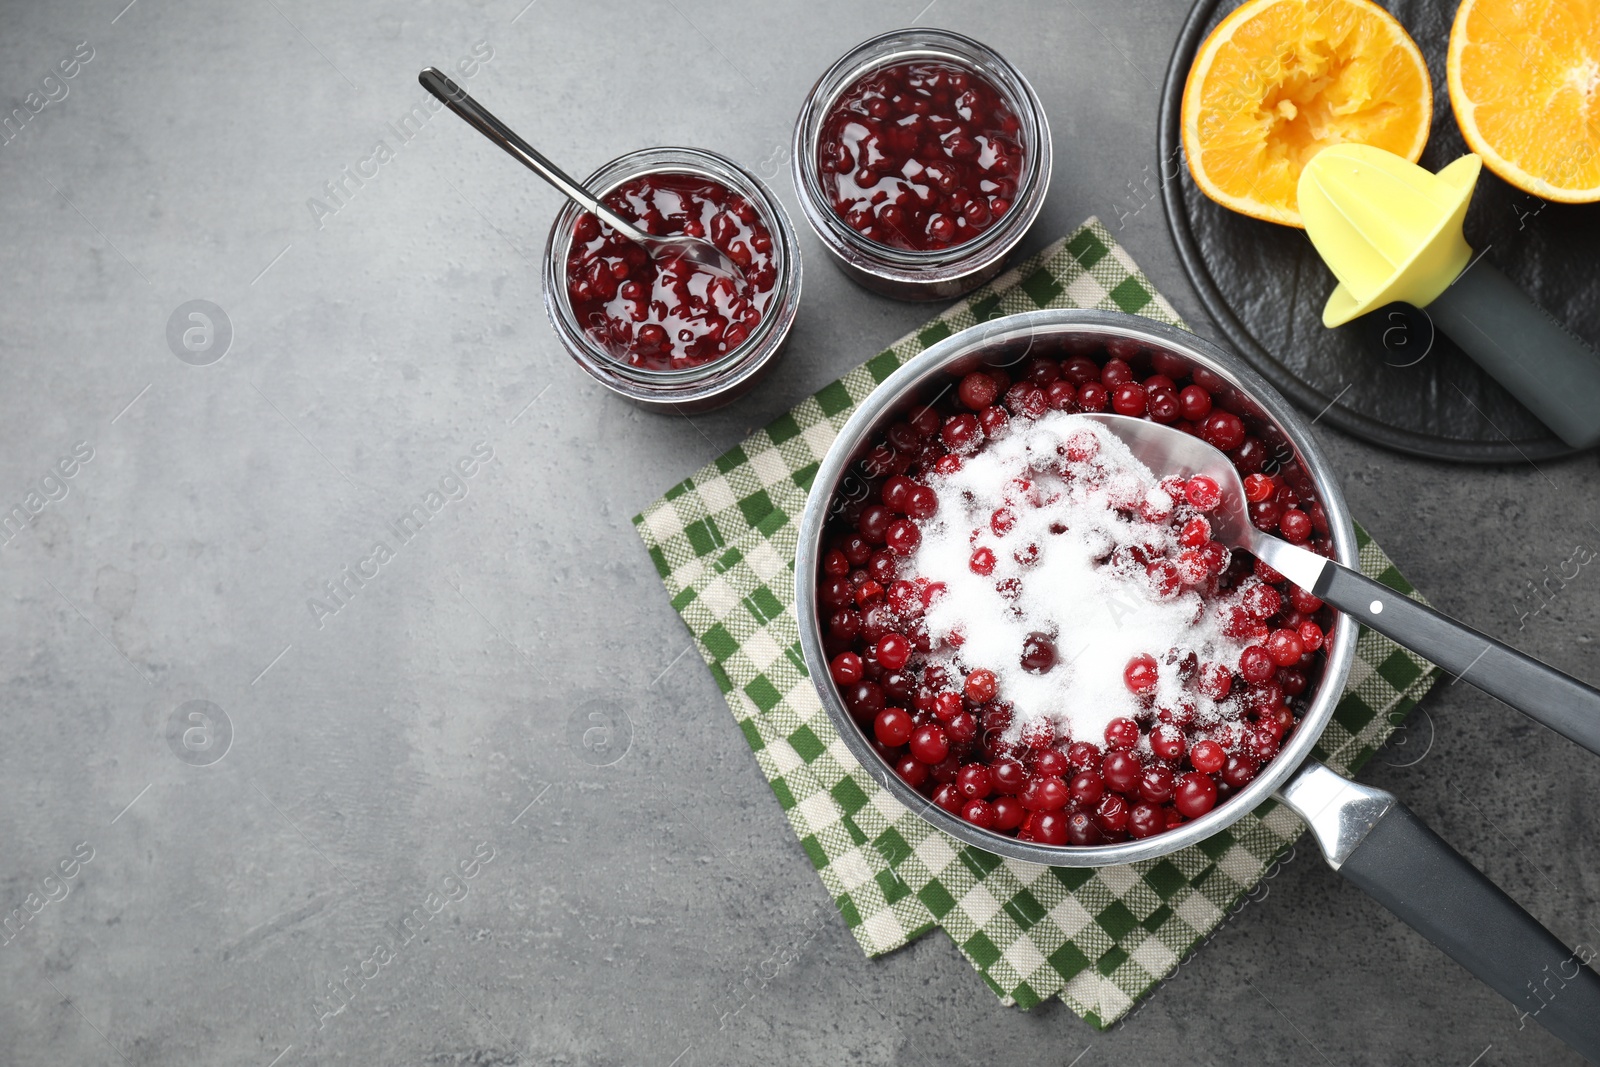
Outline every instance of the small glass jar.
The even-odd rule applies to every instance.
[[[632,179],[652,174],[686,174],[710,179],[749,201],[772,238],[772,262],[776,277],[760,321],[736,348],[703,364],[678,370],[654,370],[629,364],[593,338],[574,313],[567,285],[566,265],[581,207],[569,201],[559,212],[551,228],[544,254],[544,303],[553,328],[570,355],[589,374],[612,391],[644,407],[667,412],[692,413],[722,406],[751,389],[770,367],[787,336],[798,309],[802,277],[801,258],[793,227],[779,203],[759,179],[732,161],[709,151],[682,147],[656,147],[630,153],[605,164],[586,179],[585,186],[602,199]]]
[[[1006,256],[1024,236],[1042,208],[1052,169],[1052,140],[1042,104],[1028,82],[1009,62],[982,43],[946,30],[910,28],[889,32],[860,44],[836,62],[811,89],[797,119],[792,146],[792,172],[804,216],[845,274],[868,289],[904,300],[949,300],[971,291],[998,274]],[[915,251],[893,247],[865,237],[839,216],[824,189],[818,150],[823,127],[841,95],[873,71],[913,61],[930,61],[965,68],[990,83],[1018,119],[1017,139],[1024,155],[1011,206],[1004,216],[969,240],[939,250]]]

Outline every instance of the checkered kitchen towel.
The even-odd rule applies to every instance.
[[[1270,803],[1197,846],[1154,861],[1098,869],[1054,868],[1007,860],[957,843],[904,808],[855,761],[831,725],[803,666],[793,599],[797,527],[819,462],[856,405],[906,360],[956,331],[997,316],[1041,308],[1079,307],[1119,310],[1182,326],[1175,313],[1098,220],[1091,221],[830,385],[666,493],[634,520],[660,575],[799,838],[857,940],[870,956],[896,949],[937,925],[945,929],[992,989],[1007,1002],[1029,1007],[1055,994],[1097,1028],[1115,1022],[1203,939],[1301,833],[1302,825],[1287,809]],[[1363,631],[1346,693],[1320,742],[1318,756],[1344,774],[1366,761],[1434,681],[1436,668],[1373,633]],[[1375,543],[1358,529],[1362,570],[1404,593],[1414,592]]]

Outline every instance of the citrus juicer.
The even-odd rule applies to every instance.
[[[1424,309],[1437,326],[1567,444],[1581,449],[1600,442],[1600,355],[1535,303],[1467,244],[1461,227],[1482,166],[1477,154],[1464,155],[1435,174],[1386,150],[1354,143],[1331,146],[1313,156],[1298,179],[1298,204],[1309,238],[1339,283],[1324,306],[1323,323],[1330,329],[1397,300]]]

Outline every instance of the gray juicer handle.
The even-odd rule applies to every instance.
[[[1600,754],[1600,691],[1348,568],[1335,564],[1327,565],[1311,591],[1367,627],[1386,636],[1596,754]]]
[[[1572,951],[1398,801],[1372,828],[1339,870],[1342,874],[1513,1004],[1520,1024],[1534,1020],[1594,1064],[1600,1064],[1600,976],[1586,964],[1590,954]]]
[[[1526,294],[1480,256],[1425,310],[1441,330],[1566,443],[1576,448],[1586,448],[1600,442],[1600,354],[1533,302]]]

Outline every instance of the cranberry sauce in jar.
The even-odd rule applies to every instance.
[[[630,179],[602,198],[608,207],[652,235],[685,235],[710,241],[729,256],[745,274],[743,281],[726,277],[681,258],[652,259],[645,249],[625,238],[586,211],[577,218],[565,266],[565,280],[572,313],[591,339],[620,362],[643,371],[679,371],[707,365],[734,351],[756,330],[768,308],[777,280],[772,234],[752,202],[710,177],[686,172],[654,172]]]
[[[823,189],[837,215],[863,236],[878,243],[910,251],[936,251],[967,242],[994,225],[1012,206],[1024,160],[1019,119],[997,87],[980,73],[947,62],[913,59],[867,72],[837,98],[823,120],[817,158]]]

